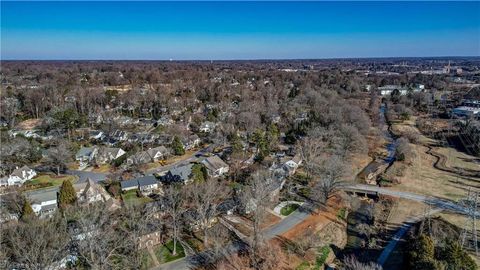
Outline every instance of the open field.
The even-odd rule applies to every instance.
[[[408,120],[404,120],[406,121],[392,123],[391,127],[391,131],[397,136],[407,136],[407,134],[414,134],[418,137],[418,142],[422,144],[429,144],[433,142],[434,142],[434,140],[425,136],[420,132],[416,126],[416,121],[417,117],[413,116]]]
[[[412,166],[408,167],[403,177],[399,177],[401,183],[391,188],[392,189],[411,192],[454,200],[456,201],[465,196],[469,186],[480,191],[480,179],[476,178],[459,176],[455,174],[436,169],[433,165],[436,160],[436,158],[426,153],[428,148],[424,146],[412,144],[417,154]],[[459,161],[451,161],[455,163]]]

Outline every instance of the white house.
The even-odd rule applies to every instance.
[[[207,121],[207,122],[202,123],[199,129],[200,132],[204,132],[207,133],[212,132],[215,128],[215,123]]]
[[[7,178],[2,181],[2,185],[6,185],[11,186],[16,185],[20,186],[24,184],[26,181],[30,180],[36,176],[38,174],[33,170],[26,166],[23,166],[23,167],[15,169]]]
[[[154,191],[159,189],[159,183],[157,180],[154,176],[150,175],[151,176],[146,176],[135,179],[138,181],[138,185],[139,189],[142,193],[142,194],[146,195],[150,194]]]
[[[44,189],[33,191],[26,193],[26,197],[31,204],[32,209],[37,215],[42,216],[47,216],[56,211],[57,207],[57,198],[58,188],[51,189]]]
[[[298,167],[301,165],[302,161],[301,157],[297,154],[296,156],[284,163],[284,167],[286,171],[287,171],[289,175],[293,175]]]

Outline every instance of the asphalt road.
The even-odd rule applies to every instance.
[[[377,186],[360,184],[354,184],[352,185],[347,185],[342,188],[350,190],[355,190],[360,192],[365,191],[377,192],[379,194],[387,195],[406,199],[425,203],[430,205],[434,208],[439,208],[445,210],[451,211],[457,213],[467,215],[469,210],[465,207],[453,201],[448,200],[431,196],[421,195],[413,193],[393,190]],[[480,218],[480,212],[477,211],[476,215]]]
[[[79,178],[78,183],[81,183],[87,181],[88,178],[92,179],[94,182],[98,183],[98,182],[106,180],[108,175],[107,173],[92,172],[88,171],[71,170],[67,170],[66,174],[74,175],[78,177]]]
[[[310,215],[307,204],[300,207],[278,223],[264,230],[264,236],[266,240],[271,239],[291,229],[304,220]],[[164,264],[152,269],[159,270],[186,270],[194,268],[196,265],[198,257],[201,257],[205,254],[199,254],[197,255],[188,256],[178,260],[168,263]],[[240,250],[242,246],[238,244],[230,244],[224,248],[230,252],[235,252]]]
[[[395,248],[398,243],[398,241],[402,239],[403,237],[413,225],[414,224],[424,218],[424,215],[420,216],[411,217],[406,221],[402,224],[402,225],[397,231],[384,249],[380,255],[377,260],[377,264],[383,266],[384,264],[387,260],[391,253]],[[442,211],[442,209],[433,209],[429,212],[425,214],[429,216],[431,215]]]

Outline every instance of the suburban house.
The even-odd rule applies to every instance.
[[[126,153],[123,149],[119,148],[103,147],[102,147],[98,150],[98,154],[97,154],[95,159],[98,164],[102,164],[109,163],[124,155]]]
[[[34,212],[38,215],[42,217],[47,216],[56,211],[57,207],[57,200],[58,186],[57,188],[43,189],[32,191],[25,193],[26,197],[29,201]]]
[[[26,181],[30,180],[38,174],[32,169],[26,166],[23,166],[23,167],[15,169],[9,176],[1,179],[0,182],[0,186],[11,186],[16,185],[20,186],[24,184]]]
[[[142,194],[147,195],[151,194],[154,191],[158,190],[160,186],[158,181],[157,180],[154,176],[150,175],[151,176],[145,176],[138,178],[133,179],[120,182],[122,191],[126,191],[138,189]]]
[[[98,151],[98,148],[96,147],[83,147],[76,153],[75,157],[76,161],[80,162],[79,163],[79,167],[85,167],[92,161],[93,161]]]
[[[146,176],[138,178],[137,178],[139,190],[145,195],[151,194],[154,191],[159,189],[159,183],[155,177],[151,175],[150,176]]]
[[[200,138],[195,134],[192,135],[187,137],[186,137],[181,140],[184,148],[186,150],[190,150],[194,148],[199,146],[201,142]]]
[[[191,181],[191,177],[193,164],[189,163],[189,164],[182,165],[175,167],[169,171],[163,176],[161,178],[162,182],[169,183],[181,183],[186,184],[190,182]]]
[[[104,138],[105,136],[104,132],[103,131],[93,130],[89,132],[89,139],[96,140],[100,140]]]
[[[213,177],[218,177],[228,172],[229,168],[228,164],[227,164],[219,157],[215,155],[215,156],[208,157],[202,160],[201,162],[206,168],[209,175]]]
[[[139,152],[127,158],[127,164],[142,164],[159,161],[160,160],[166,158],[169,154],[169,152],[167,148],[163,146],[159,146],[159,147],[149,149],[145,151]]]
[[[110,138],[116,141],[124,141],[128,140],[128,133],[124,131],[120,130],[116,130],[112,132],[109,135]]]
[[[144,234],[138,237],[139,249],[143,249],[161,244],[162,236],[161,231],[159,230],[152,230],[151,232]]]
[[[74,187],[78,200],[79,204],[90,204],[96,202],[105,202],[112,197],[107,193],[103,187],[95,182],[89,178],[86,182],[75,184]]]
[[[215,123],[207,121],[207,122],[202,123],[199,129],[200,132],[208,133],[212,132],[215,128]]]
[[[302,161],[301,156],[298,154],[291,159],[286,162],[285,161],[284,168],[288,173],[289,175],[293,175],[298,167],[301,165]]]
[[[122,181],[120,182],[121,186],[121,190],[125,192],[126,191],[138,189],[138,181],[135,179],[131,179],[133,180],[128,180]]]

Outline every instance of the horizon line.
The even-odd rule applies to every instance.
[[[360,59],[409,59],[442,58],[480,58],[480,55],[446,55],[444,56],[388,56],[346,57],[335,57],[313,58],[262,58],[220,59],[0,59],[0,62],[11,61],[151,61],[174,62],[191,62],[195,61],[204,62],[210,62],[215,61],[219,62],[224,61],[294,61],[317,60],[337,60]]]

